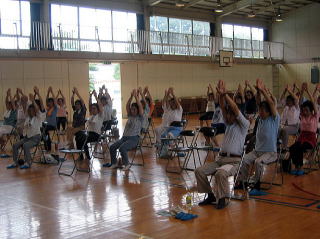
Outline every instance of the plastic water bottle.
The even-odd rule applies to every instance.
[[[189,212],[190,210],[191,212],[192,204],[192,196],[190,192],[189,191],[186,197],[186,206]]]

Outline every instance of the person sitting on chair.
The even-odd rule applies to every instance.
[[[259,121],[257,126],[255,147],[253,151],[245,155],[244,158],[243,164],[240,171],[241,180],[242,182],[247,180],[249,175],[249,169],[250,165],[255,164],[255,171],[253,179],[253,190],[249,193],[252,195],[260,195],[260,179],[263,172],[263,164],[271,163],[277,160],[277,141],[278,131],[280,124],[280,117],[277,111],[275,103],[267,91],[261,79],[257,79],[256,83],[257,97],[259,102]],[[261,93],[264,97],[265,101],[260,101]]]
[[[19,149],[22,148],[24,152],[24,164],[20,165],[20,169],[27,169],[31,167],[32,161],[30,150],[39,144],[41,137],[41,133],[40,129],[42,121],[41,122],[41,117],[38,105],[36,104],[34,99],[34,95],[30,94],[29,99],[32,104],[28,106],[27,112],[27,116],[24,123],[23,134],[23,139],[19,141],[13,145],[13,159],[14,163],[6,167],[8,169],[16,168],[20,162],[19,161]]]
[[[19,88],[18,87],[16,92],[17,104],[17,121],[16,125],[17,131],[20,137],[23,135],[23,128],[25,120],[27,116],[28,101],[28,97],[22,93],[24,92]]]
[[[117,150],[119,150],[124,168],[125,171],[129,170],[130,166],[128,158],[128,151],[134,149],[138,144],[140,139],[140,135],[144,118],[143,117],[143,108],[140,100],[139,99],[139,92],[133,90],[129,99],[126,105],[127,115],[128,113],[128,120],[125,127],[122,138],[114,143],[110,146],[111,168],[114,169],[118,167],[117,158]],[[136,103],[132,103],[133,98],[135,98]]]
[[[218,101],[215,106],[215,110],[212,118],[211,127],[202,127],[199,131],[203,133],[205,140],[205,145],[208,146],[214,146],[219,147],[219,144],[215,136],[225,133],[225,130],[226,126],[224,121],[222,111]],[[217,98],[215,99],[219,100],[220,96],[219,97],[219,92],[217,92]]]
[[[88,127],[87,128],[88,134],[84,131],[80,131],[75,134],[75,138],[77,149],[81,149],[84,148],[85,154],[87,159],[90,160],[90,156],[89,151],[87,144],[91,142],[97,142],[100,136],[104,118],[103,107],[101,102],[97,95],[96,91],[94,89],[94,91],[90,93],[90,97],[89,102],[90,106],[89,111],[90,109],[90,116],[87,122]],[[92,103],[92,95],[94,95],[95,99],[96,99],[97,103]],[[83,159],[82,153],[79,159]]]
[[[72,127],[68,127],[66,131],[66,134],[67,138],[65,148],[74,148],[74,146],[73,139],[76,133],[85,129],[86,116],[86,112],[87,110],[83,99],[80,95],[76,87],[74,87],[72,92],[71,101],[71,105],[74,112],[73,114],[73,118]],[[78,98],[75,102],[74,100],[75,94]]]
[[[64,132],[66,128],[67,124],[67,113],[66,104],[66,100],[61,90],[59,89],[58,93],[56,97],[57,97],[57,108],[58,106],[57,114],[57,129],[59,133],[61,133],[60,128],[61,125],[62,127],[62,132]],[[58,98],[60,94],[60,96],[62,97]]]
[[[44,124],[45,142],[45,148],[47,151],[51,151],[51,140],[50,133],[48,132],[56,130],[57,122],[57,110],[58,112],[57,104],[57,100],[55,95],[54,95],[52,87],[49,87],[47,93],[46,104],[47,108],[46,113],[46,118]],[[51,93],[51,98],[50,96]]]
[[[292,159],[292,161],[295,166],[295,170],[291,170],[291,174],[299,176],[304,174],[304,171],[301,169],[303,165],[303,154],[307,149],[312,149],[316,146],[317,140],[316,136],[318,127],[319,117],[317,110],[315,106],[314,98],[310,95],[307,83],[303,83],[301,89],[301,93],[300,97],[302,98],[305,91],[308,95],[310,100],[305,101],[301,106],[300,136],[297,140],[289,149],[290,154],[289,159]]]
[[[4,114],[3,119],[4,117],[4,121],[2,126],[0,126],[0,151],[5,149],[4,148],[6,143],[6,141],[4,138],[5,135],[9,135],[16,126],[17,118],[17,112],[14,100],[12,96],[11,95],[11,89],[8,89],[7,91],[6,100],[5,98],[6,110],[7,110]]]
[[[139,87],[137,94],[139,94],[141,97],[141,102],[143,109],[144,112],[143,115],[142,134],[143,133],[147,132],[149,124],[149,116],[150,110],[149,105],[146,100],[145,95],[144,95],[141,87]]]
[[[207,196],[205,200],[199,203],[200,206],[211,204],[217,201],[216,209],[223,209],[226,205],[225,197],[226,199],[230,193],[228,177],[235,175],[239,166],[243,152],[243,149],[247,132],[250,124],[238,108],[236,104],[226,92],[225,84],[224,81],[220,80],[217,87],[217,91],[219,92],[219,101],[226,127],[225,135],[221,146],[221,150],[217,159],[215,162],[204,164],[206,165],[200,167],[195,170],[195,174],[197,182],[197,188],[199,193],[207,193]],[[211,187],[207,176],[213,175],[215,178],[213,189]]]
[[[104,84],[99,90],[99,94],[98,97],[100,100],[103,107],[104,120],[103,125],[105,129],[106,130],[110,130],[112,125],[112,101],[111,97],[106,88]]]
[[[161,125],[155,128],[156,140],[157,144],[161,144],[161,137],[166,137],[168,136],[175,137],[179,135],[182,129],[180,124],[181,124],[183,110],[179,101],[176,97],[174,93],[173,88],[169,88],[169,89],[165,91],[165,95],[162,102],[163,113]]]
[[[255,91],[253,87],[251,86],[250,82],[246,80],[245,83],[245,90],[244,88],[245,96],[245,113],[247,118],[249,119],[250,123],[252,123],[254,119],[257,112],[257,104],[255,96]],[[249,90],[246,89],[250,88],[249,89]]]
[[[149,119],[151,119],[153,112],[155,108],[155,105],[152,97],[147,86],[146,86],[143,92],[144,96],[145,96],[146,102],[148,105],[150,110],[149,113]]]
[[[283,145],[284,148],[287,148],[288,141],[289,135],[295,135],[298,133],[299,127],[300,118],[299,117],[300,115],[299,100],[296,96],[292,91],[292,89],[288,86],[287,86],[284,91],[280,99],[281,103],[282,102],[287,92],[289,93],[285,100],[285,106],[281,115],[281,123],[282,127],[280,131],[281,135],[282,135]]]
[[[215,109],[215,98],[214,91],[210,83],[209,86],[207,88],[207,103],[206,110],[205,114],[201,115],[199,119],[200,121],[200,127],[203,127],[204,125],[203,121],[204,122],[205,121],[207,127],[209,127],[210,121],[212,120]]]

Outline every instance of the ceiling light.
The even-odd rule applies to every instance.
[[[256,16],[254,12],[255,11],[250,11],[252,12],[248,13],[248,18],[254,18]]]
[[[251,5],[250,9],[251,9],[250,13],[248,13],[248,17],[250,18],[254,18],[256,16],[254,11],[253,8],[252,4],[252,0],[251,1]]]
[[[219,13],[223,12],[223,9],[221,5],[220,0],[217,1],[217,6],[215,10],[213,10],[217,13]]]
[[[282,22],[283,21],[280,10],[280,6],[276,15],[275,21],[278,22]]]
[[[185,5],[186,4],[182,1],[176,1],[175,5],[177,6],[175,7],[184,7]]]

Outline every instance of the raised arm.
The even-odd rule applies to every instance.
[[[48,88],[47,95],[47,99],[50,98],[50,93],[54,101],[55,106],[57,102],[57,100],[56,95],[55,95],[51,86]]]
[[[261,79],[257,79],[256,82],[256,87],[259,92],[263,95],[265,99],[268,103],[270,107],[272,116],[274,116],[274,118],[277,114],[276,105],[269,94],[267,92],[264,85],[262,80]]]
[[[289,94],[290,95],[293,97],[295,105],[298,106],[299,104],[299,99],[294,93],[292,89],[292,87],[291,89],[288,85],[287,90],[287,91]]]
[[[33,105],[35,109],[36,114],[38,114],[40,109],[39,108],[35,101],[35,96],[34,95],[30,93],[29,95],[29,99]]]
[[[66,100],[65,97],[62,92],[60,88],[59,91],[59,92],[63,100],[64,104],[66,104]]]
[[[240,95],[242,103],[246,102],[245,101],[244,94],[244,90],[241,84],[238,85],[238,90],[237,90],[239,95]]]
[[[103,106],[100,99],[99,99],[95,90],[94,89],[93,94],[94,96],[97,102],[97,103],[99,110],[99,115],[102,115],[103,113]]]
[[[73,109],[75,107],[74,98],[75,92],[75,88],[73,88],[72,92],[71,101],[71,105]]]
[[[253,86],[252,88],[252,86],[248,80],[245,81],[246,87],[247,88],[251,89],[249,90],[252,91],[253,95],[255,95],[256,91],[255,90]]]
[[[308,84],[305,82],[304,82],[302,87],[301,88],[302,92],[306,92],[309,98],[309,99],[313,105],[314,111],[316,116],[317,112],[317,109],[314,98],[312,97],[308,89]]]
[[[127,102],[126,107],[127,115],[130,116],[131,112],[131,103],[134,96],[135,94],[136,96],[136,90],[133,90],[131,93],[131,94]]]
[[[236,104],[232,99],[226,92],[226,89],[224,81],[221,80],[218,82],[217,91],[219,94],[219,101],[220,107],[222,111],[223,116],[225,119],[227,114],[226,103],[229,105],[231,111],[233,112],[236,117],[238,116],[240,112]]]
[[[280,97],[280,98],[281,103],[284,99],[288,90],[289,86],[287,85],[283,91]]]
[[[145,95],[144,95],[141,87],[139,87],[138,90],[138,95],[137,93],[138,97],[140,95],[142,100],[146,103]]]
[[[145,87],[144,91],[144,95],[145,95],[149,98],[150,102],[150,105],[154,104],[153,99],[149,91],[148,87]]]
[[[45,108],[43,102],[43,100],[39,92],[38,86],[37,88],[35,85],[34,90],[34,98],[38,97],[40,104],[40,109],[42,112]]]
[[[85,106],[85,103],[78,90],[75,86],[74,89],[74,91],[76,95],[81,102],[82,106]]]
[[[138,91],[140,92],[135,92],[134,91],[134,96],[137,104],[138,106],[139,114],[141,117],[144,113],[144,110],[140,100],[139,97],[139,93],[142,95],[142,90],[140,87]]]
[[[178,107],[179,108],[181,108],[181,105],[179,101],[175,95],[174,93],[174,89],[172,87],[171,89],[170,87],[169,92],[170,90],[169,95],[170,93]]]
[[[169,95],[169,91],[168,93],[169,90],[165,90],[165,92],[164,97],[162,102],[162,106],[164,106],[168,108],[169,106],[168,99]]]

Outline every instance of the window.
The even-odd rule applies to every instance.
[[[210,24],[208,22],[198,21],[193,21],[193,34],[196,35],[205,35],[209,36],[210,34]]]
[[[159,16],[153,16],[151,17],[150,18],[150,30],[153,31],[157,31],[175,33],[189,34],[198,35],[204,35],[209,36],[210,34],[210,26],[209,22],[181,19],[175,18],[171,18]]]
[[[1,0],[0,2],[1,24],[1,34],[8,35],[16,35],[29,36],[30,34],[30,5],[29,1],[6,0]]]
[[[100,40],[110,40],[112,39],[111,16],[111,11],[105,10],[96,9],[88,8],[84,8],[80,7],[79,10],[80,32],[80,38],[83,39],[98,39],[98,35]]]
[[[222,24],[223,48],[226,50],[234,50],[234,57],[252,58],[250,57],[257,58],[263,58],[263,29],[259,28],[243,26],[227,24]]]
[[[78,11],[77,7],[73,6],[70,6],[53,4],[51,6],[51,20],[53,31],[53,35],[57,37],[68,38],[78,38]]]

